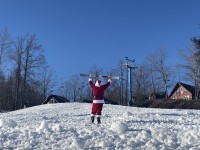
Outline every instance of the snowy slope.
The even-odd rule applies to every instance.
[[[99,149],[106,150],[148,150],[169,150],[173,149],[182,150],[188,149],[193,150],[200,149],[200,111],[196,110],[182,110],[152,109],[120,106],[108,105],[104,105],[102,120],[102,125],[92,124],[94,125],[89,124],[90,116],[91,104],[75,103],[66,103],[64,104],[48,104],[25,109],[7,113],[2,113],[0,119],[0,150],[5,149],[30,150],[34,149],[41,150],[45,150],[49,149],[58,150],[78,149],[91,150]]]

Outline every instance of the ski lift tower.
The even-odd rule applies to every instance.
[[[135,60],[132,60],[127,57],[125,57],[126,61],[126,64],[123,64],[123,66],[126,66],[128,71],[128,106],[133,106],[132,97],[132,69],[138,68],[137,67],[133,65],[133,64]]]

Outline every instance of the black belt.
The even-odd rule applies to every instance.
[[[99,96],[94,96],[94,98],[99,99],[103,99],[105,97]]]

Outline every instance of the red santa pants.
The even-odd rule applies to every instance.
[[[92,106],[92,110],[91,114],[92,116],[97,115],[95,116],[99,117],[101,116],[101,112],[103,107],[103,103],[93,103]]]

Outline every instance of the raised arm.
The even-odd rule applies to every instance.
[[[90,75],[88,81],[91,87],[93,88],[95,85],[93,84],[91,76]]]
[[[102,86],[105,88],[103,89],[107,89],[110,84],[111,84],[111,80],[109,76],[108,79],[108,80],[106,84]]]

